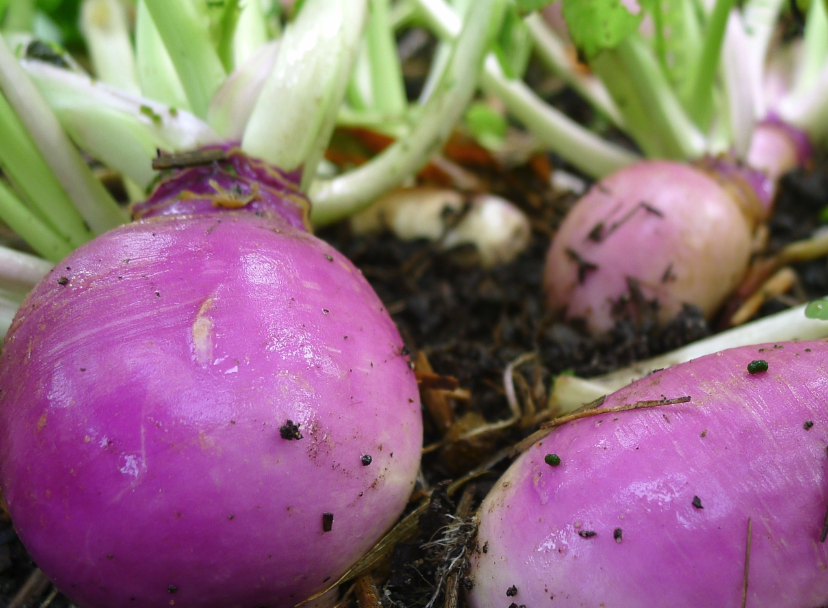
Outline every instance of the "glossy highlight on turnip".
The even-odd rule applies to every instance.
[[[415,483],[422,441],[418,389],[398,331],[370,285],[346,258],[304,229],[307,201],[288,177],[232,148],[224,161],[172,172],[158,185],[154,196],[135,210],[143,219],[104,234],[67,257],[28,295],[7,336],[0,373],[0,482],[17,532],[39,567],[77,604],[92,608],[183,606],[193,607],[286,608],[302,601],[351,566],[399,516]]]
[[[506,590],[516,586],[515,604],[567,608],[604,605],[612,608],[747,606],[790,608],[823,606],[828,599],[828,519],[828,343],[821,341],[746,346],[713,354],[654,373],[607,397],[598,410],[630,404],[668,400],[687,402],[596,415],[565,424],[534,444],[500,479],[479,510],[478,548],[472,571],[474,586],[468,596],[472,608],[507,606]],[[551,467],[545,460],[547,454],[558,454],[561,466]]]

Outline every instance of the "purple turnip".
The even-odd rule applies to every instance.
[[[646,161],[621,170],[602,180],[581,198],[566,218],[553,239],[545,267],[544,284],[548,307],[570,319],[582,319],[593,333],[600,334],[611,329],[618,314],[629,314],[630,294],[635,289],[647,300],[657,300],[658,319],[665,323],[680,312],[686,303],[698,305],[706,316],[712,315],[743,278],[750,257],[753,227],[763,212],[763,204],[748,183],[737,176],[725,178],[720,171],[706,171],[680,163],[665,161]]]
[[[828,517],[828,382],[828,345],[824,342],[793,342],[736,348],[697,359],[653,374],[607,397],[601,409],[648,401],[656,407],[596,415],[565,424],[532,446],[503,476],[480,508],[478,542],[472,572],[474,586],[468,595],[472,608],[516,605],[561,607],[604,606],[617,608],[727,606],[760,606],[794,608],[825,605],[828,600]],[[673,405],[655,405],[665,399],[686,402]]]
[[[417,385],[398,332],[370,285],[347,259],[304,229],[307,201],[288,177],[231,149],[228,160],[175,172],[158,185],[155,195],[136,210],[143,219],[108,232],[71,254],[37,285],[24,302],[7,336],[0,368],[0,482],[16,530],[38,565],[75,602],[86,607],[162,606],[172,601],[183,606],[291,607],[336,578],[380,537],[404,508],[418,471],[422,434]]]

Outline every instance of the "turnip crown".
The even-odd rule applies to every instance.
[[[300,171],[286,173],[260,159],[252,158],[233,145],[207,147],[187,154],[158,157],[153,165],[163,171],[148,199],[132,206],[134,220],[160,216],[214,213],[229,210],[240,210],[271,218],[279,218],[295,228],[311,232],[309,217],[310,202],[299,187]]]

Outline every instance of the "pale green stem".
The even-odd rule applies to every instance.
[[[750,63],[751,46],[738,11],[733,10],[731,14],[727,26],[722,52],[722,67],[724,88],[727,104],[730,132],[730,141],[738,158],[744,159],[748,152],[756,120],[756,105],[753,95],[758,88],[753,81],[754,75]]]
[[[793,94],[802,93],[815,85],[819,78],[820,72],[828,57],[828,15],[822,2],[814,1],[810,6],[806,23],[802,52],[802,57],[799,64],[792,89]]]
[[[157,30],[144,0],[139,0],[137,6],[136,29],[136,60],[141,93],[144,97],[165,103],[172,107],[185,110],[192,110],[172,61]]]
[[[83,218],[95,233],[102,233],[126,221],[126,215],[93,174],[62,128],[47,104],[8,47],[0,36],[0,88],[26,128],[43,157]]]
[[[11,299],[4,299],[0,298],[0,338],[5,337],[6,334],[11,326],[15,315],[21,303]]]
[[[0,219],[22,238],[40,255],[54,262],[58,261],[65,257],[73,250],[72,246],[44,223],[25,206],[1,180],[0,182]]]
[[[11,291],[28,291],[37,283],[53,268],[53,264],[41,258],[6,247],[0,245],[0,284],[5,289]]]
[[[539,57],[549,69],[562,78],[597,110],[622,129],[624,128],[624,122],[618,108],[601,81],[593,75],[577,68],[571,53],[567,49],[565,44],[537,13],[533,13],[524,18]]]
[[[505,104],[507,111],[521,121],[538,140],[586,175],[597,178],[602,177],[641,160],[637,154],[608,142],[570,119],[544,102],[526,85],[521,81],[508,79],[503,74],[499,64],[491,55],[486,61],[482,81],[482,86],[486,92],[499,98]]]
[[[736,0],[716,0],[712,13],[709,17],[705,32],[701,56],[690,76],[691,86],[691,93],[686,106],[687,111],[696,124],[705,130],[709,124],[712,116],[713,100],[712,91],[720,57],[722,44],[729,15],[731,10],[735,4]]]
[[[369,0],[369,16],[366,34],[368,49],[368,57],[371,71],[373,94],[376,109],[390,116],[398,116],[405,113],[407,106],[407,102],[400,63],[393,32],[390,26],[389,17],[389,0]]]
[[[4,96],[0,95],[0,142],[0,165],[14,186],[32,206],[47,225],[73,246],[78,247],[95,236],[88,229],[67,195],[53,174]]]
[[[356,110],[373,110],[375,107],[374,95],[371,71],[371,65],[369,61],[367,41],[363,40],[358,51],[352,75],[349,81],[346,95],[348,103]]]
[[[507,11],[503,26],[494,49],[501,61],[501,66],[510,78],[523,78],[526,73],[530,59],[534,49],[534,43],[520,12],[514,7]]]
[[[420,104],[425,104],[429,99],[438,85],[452,54],[452,45],[442,40],[437,46],[433,54],[429,70],[418,100]]]
[[[633,103],[638,103],[644,114],[636,115],[636,123],[625,113],[625,123],[631,135],[640,142],[654,135],[661,149],[657,156],[683,160],[696,158],[704,152],[706,143],[704,138],[688,117],[650,50],[639,36],[634,35],[627,38],[612,51],[606,51],[601,55],[616,56],[622,69],[611,73],[602,68],[600,75],[614,95],[613,84],[623,80],[626,87],[632,87]],[[645,148],[649,156],[655,155]]]
[[[87,76],[73,73],[37,61],[23,61],[23,65],[66,130],[78,146],[105,164],[134,180],[140,187],[146,187],[156,176],[150,164],[158,149],[167,152],[185,152],[210,144],[220,143],[224,140],[201,120],[184,110],[173,110],[164,104],[130,94],[91,79]]]
[[[247,62],[232,73],[218,90],[211,101],[206,120],[221,136],[230,141],[240,141],[256,103],[267,79],[272,70],[279,52],[280,40],[274,40],[260,48]]]
[[[180,80],[194,114],[202,118],[206,116],[209,102],[226,77],[226,73],[221,61],[210,39],[208,22],[205,16],[200,14],[193,3],[184,1],[176,2],[168,0],[144,0]]]
[[[262,9],[260,0],[242,0],[241,11],[233,39],[233,65],[238,67],[243,65],[263,47],[269,40],[266,18]]]
[[[394,30],[400,29],[415,20],[417,16],[417,6],[415,0],[397,0],[392,7],[390,12],[389,19],[391,26]]]
[[[139,94],[140,90],[126,13],[120,0],[84,0],[81,9],[81,27],[97,78],[106,83],[131,93]]]
[[[418,121],[408,136],[396,142],[382,153],[361,167],[333,180],[315,182],[311,192],[312,208],[311,217],[316,225],[329,224],[353,214],[372,203],[379,195],[396,186],[427,163],[430,157],[441,149],[468,105],[477,87],[477,78],[482,60],[494,34],[492,28],[498,24],[503,12],[503,4],[498,0],[478,0],[473,11],[469,11],[468,18],[457,40],[454,52],[441,82],[423,109]]]
[[[669,68],[667,63],[666,50],[666,43],[664,33],[664,27],[661,0],[655,0],[652,5],[652,11],[654,30],[654,44],[657,57],[659,63],[665,76],[669,76]]]
[[[720,333],[651,359],[635,363],[628,367],[603,376],[587,379],[570,376],[559,376],[556,380],[550,402],[553,408],[565,413],[599,397],[613,392],[659,369],[665,368],[726,349],[754,344],[780,342],[794,340],[815,340],[828,337],[828,321],[812,319],[805,316],[805,304]]]
[[[778,112],[783,119],[794,126],[803,130],[814,140],[820,140],[828,138],[828,100],[828,63],[823,67],[819,78],[815,85],[808,90],[800,94],[790,95],[785,98],[779,103]]]
[[[229,73],[233,70],[233,49],[234,37],[241,11],[240,4],[240,0],[223,0],[224,5],[217,23],[218,31],[218,39],[216,43],[216,51],[225,71]]]
[[[303,183],[307,184],[314,176],[316,166],[333,131],[338,110],[344,97],[367,14],[366,0],[343,0],[334,4],[321,0],[307,0],[295,21],[289,24],[281,40],[280,50],[273,69],[257,101],[242,139],[242,148],[251,155],[264,159],[283,170],[290,171],[303,167]]]
[[[747,0],[743,3],[741,11],[744,19],[746,31],[751,39],[755,55],[754,59],[763,63],[774,32],[777,26],[779,13],[786,0]]]
[[[768,48],[778,22],[778,17],[785,0],[747,0],[742,7],[742,13],[746,31],[750,39],[751,46],[749,63],[752,71],[752,81],[755,88],[753,94],[756,116],[765,116],[767,110],[765,98],[763,77]]]
[[[442,40],[438,44],[433,54],[428,74],[418,100],[420,104],[425,104],[440,81],[452,53],[452,44],[459,33],[462,22],[466,16],[471,4],[470,0],[453,0],[449,9],[453,19],[451,35],[441,35]],[[412,4],[417,5],[416,0]]]
[[[625,127],[625,131],[636,143],[646,156],[653,158],[657,158],[669,156],[665,143],[661,139],[652,124],[652,118],[642,100],[636,83],[626,74],[626,68],[619,54],[613,51],[604,51],[590,60],[590,67],[601,80],[613,99],[622,116]]]
[[[129,178],[124,175],[123,182],[127,197],[130,203],[140,202],[146,199],[148,194],[147,187],[142,187]]]
[[[34,25],[36,10],[36,5],[34,0],[11,0],[8,4],[3,20],[3,31],[10,32],[17,32],[21,31],[28,32],[32,31]]]
[[[489,54],[484,63],[481,84],[487,92],[499,98],[505,105],[508,112],[523,122],[540,141],[586,174],[595,177],[600,177],[640,160],[636,154],[607,142],[570,119],[566,115],[545,103],[522,81],[505,77],[497,59],[493,54]],[[431,27],[439,37],[449,40],[455,39],[462,23],[459,18],[443,0],[418,0],[422,15],[427,18]]]
[[[339,111],[337,118],[337,125],[343,127],[357,127],[370,129],[390,136],[396,139],[406,136],[410,132],[412,123],[418,114],[415,110],[422,109],[415,106],[403,116],[389,117],[384,114],[370,110],[356,111],[344,105]]]

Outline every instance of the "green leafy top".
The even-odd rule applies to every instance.
[[[590,59],[602,50],[615,48],[618,44],[636,31],[640,24],[646,11],[650,9],[655,0],[564,0],[562,6],[563,15],[567,23],[571,37],[580,50]]]

